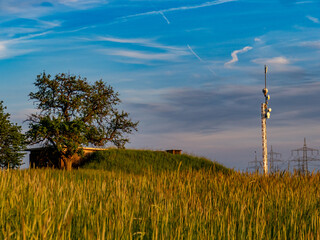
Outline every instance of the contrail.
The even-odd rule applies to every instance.
[[[237,0],[217,0],[215,1],[211,1],[196,5],[186,6],[184,6],[172,8],[160,10],[152,11],[141,13],[121,17],[118,19],[125,19],[142,16],[152,15],[161,14],[161,15],[168,12],[172,12],[179,11],[188,10],[206,7],[217,5],[225,3],[239,1]]]
[[[170,22],[167,17],[166,17],[162,11],[159,11],[160,15],[165,19],[168,24],[170,24]]]
[[[188,48],[192,54],[202,62],[206,62],[204,60],[197,55],[189,45],[187,45]]]
[[[199,61],[203,63],[208,63],[204,60],[194,52],[192,48],[188,45],[187,46],[190,51]],[[208,66],[206,66],[210,72],[214,74],[215,75],[217,74]]]

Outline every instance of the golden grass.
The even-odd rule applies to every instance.
[[[235,173],[227,175],[205,171],[170,171],[157,174],[150,171],[142,175],[94,170],[81,170],[69,172],[50,169],[46,170],[0,171],[0,239],[320,239],[320,175],[303,176],[277,175],[265,177],[254,174],[245,174]]]

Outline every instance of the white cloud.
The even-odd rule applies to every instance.
[[[256,42],[260,42],[261,40],[262,39],[255,37],[257,38],[254,38],[255,43]]]
[[[107,0],[59,0],[58,2],[61,4],[71,7],[78,8],[87,8],[93,6],[109,3],[108,2]],[[52,1],[50,2],[55,3],[55,1]]]
[[[7,40],[0,41],[0,59],[6,59],[21,55],[27,54],[31,52],[38,51],[34,48],[29,48],[24,45],[28,43],[34,39],[40,36],[43,36],[48,34],[51,32],[41,32],[43,33],[31,34],[22,37],[9,39]]]
[[[38,0],[29,0],[25,1],[21,0],[0,1],[0,12],[7,14],[22,16],[28,18],[36,18],[40,16],[43,16],[53,11],[56,11],[62,7],[67,7],[79,9],[85,9],[104,4],[109,3],[105,0],[48,0],[44,2],[45,4],[42,3]]]
[[[123,49],[125,48],[118,49],[112,48],[102,49],[98,52],[108,55],[123,57],[131,60],[127,60],[121,59],[121,62],[131,63],[146,64],[150,64],[150,61],[175,61],[179,60],[179,58],[183,56],[190,55],[190,53],[186,47],[182,47],[165,45],[158,43],[151,39],[141,38],[130,38],[132,39],[127,38],[109,37],[99,37],[98,40],[103,41],[122,44],[130,44],[137,45],[150,48],[150,51],[143,51],[132,49],[136,46],[130,46],[130,49]],[[140,60],[137,62],[132,59]],[[119,61],[119,59],[116,60]]]
[[[228,65],[238,61],[238,57],[237,54],[242,53],[244,53],[252,49],[252,47],[251,46],[247,46],[239,50],[236,50],[231,53],[232,58],[233,59],[228,62],[224,64],[227,65]]]
[[[6,47],[5,48],[5,44],[0,42],[0,54],[5,51]]]
[[[143,44],[147,44],[149,43],[149,39],[138,38],[136,39],[119,38],[116,37],[99,37],[99,40],[111,42],[122,43],[126,43]]]
[[[98,40],[103,41],[118,43],[131,44],[135,44],[147,47],[168,50],[185,51],[186,49],[181,47],[171,46],[165,45],[158,43],[151,39],[143,38],[134,38],[128,39],[130,38],[123,38],[113,37],[109,36],[111,37],[99,37]]]
[[[163,16],[164,13],[172,12],[189,10],[201,8],[208,7],[225,3],[239,1],[237,0],[217,0],[215,1],[211,1],[196,5],[184,6],[166,9],[161,10],[157,11],[152,11],[136,14],[130,15],[123,17],[119,18],[122,19],[124,19],[142,16],[152,15],[156,15],[160,14]]]
[[[306,4],[313,3],[313,1],[300,1],[298,2],[294,3],[296,4]]]
[[[265,65],[265,64],[269,66],[271,71],[274,73],[289,73],[300,74],[305,71],[304,70],[301,66],[297,66],[293,65],[294,62],[299,61],[301,60],[297,59],[289,59],[283,56],[278,56],[280,57],[266,58],[258,58],[251,61],[252,62],[261,65]]]
[[[155,61],[169,61],[178,60],[179,57],[188,54],[181,52],[180,54],[174,53],[158,53],[142,51],[129,50],[125,49],[102,49],[104,50],[100,50],[100,52],[106,55],[116,56],[142,60]]]
[[[306,18],[307,18],[311,21],[315,23],[319,23],[319,19],[315,17],[313,17],[309,15],[307,15]]]
[[[308,41],[300,43],[301,46],[309,47],[311,48],[320,49],[320,41]]]
[[[282,56],[278,57],[270,58],[260,58],[252,60],[252,62],[260,64],[264,64],[277,65],[277,64],[284,65],[291,63],[290,62],[288,59]]]

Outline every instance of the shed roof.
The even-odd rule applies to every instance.
[[[109,148],[100,148],[86,147],[82,147],[83,150],[98,151],[109,150]],[[51,148],[49,147],[39,147],[37,148],[30,148],[23,150],[26,151],[31,151],[29,152],[34,151],[40,151],[47,148]]]

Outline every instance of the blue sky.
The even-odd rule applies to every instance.
[[[209,157],[235,169],[246,169],[248,161],[253,160],[255,150],[261,160],[260,104],[263,100],[264,63],[269,66],[268,84],[271,97],[270,106],[273,110],[268,125],[268,143],[287,160],[290,156],[290,150],[301,146],[305,136],[311,148],[320,148],[320,110],[318,97],[320,89],[319,73],[320,69],[320,2],[310,0],[286,1],[218,0],[214,1],[148,0],[66,0],[44,1],[0,0],[0,94],[14,121],[21,124],[34,109],[33,103],[28,98],[28,94],[35,90],[33,85],[36,75],[44,71],[51,74],[66,72],[87,77],[89,81],[102,79],[112,85],[120,94],[124,109],[130,112],[133,119],[140,120],[139,132],[131,137],[131,144],[127,147],[161,150],[176,148],[188,153]]]

